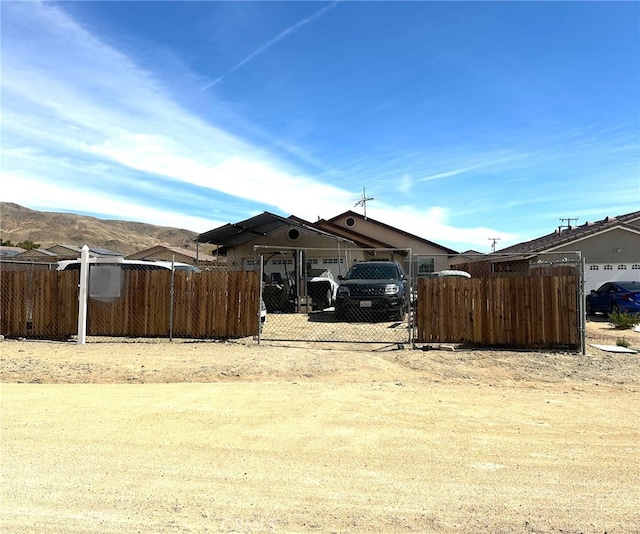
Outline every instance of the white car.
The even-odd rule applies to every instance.
[[[111,263],[105,262],[102,257],[99,265],[117,265],[126,270],[171,270],[173,265],[174,271],[183,270],[196,273],[200,273],[201,269],[192,265],[180,262],[160,261],[132,260],[125,259]],[[63,260],[58,262],[57,270],[80,270],[80,260]],[[90,265],[96,265],[96,263],[90,263]]]
[[[423,276],[430,278],[458,277],[471,278],[471,276],[468,272],[460,270],[453,270],[445,270],[439,271],[425,275]]]

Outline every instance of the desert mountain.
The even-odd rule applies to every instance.
[[[126,255],[158,245],[165,245],[195,250],[195,239],[198,234],[188,230],[120,220],[105,220],[93,217],[66,213],[36,211],[13,203],[0,202],[0,236],[3,241],[10,241],[14,244],[27,240],[40,244],[43,249],[57,244],[106,248]]]

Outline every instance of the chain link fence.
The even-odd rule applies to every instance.
[[[256,246],[253,267],[260,270],[262,282],[262,299],[267,310],[267,319],[259,335],[260,341],[297,341],[404,344],[411,342],[412,266],[410,249],[293,249]]]
[[[575,350],[584,349],[584,272],[580,252],[547,253],[532,255],[496,254],[414,255],[407,249],[345,251],[337,261],[322,261],[323,250],[270,250],[256,248],[255,266],[261,268],[262,296],[268,311],[268,319],[260,334],[260,340],[366,343],[462,343],[477,345],[531,348],[561,347]],[[428,285],[429,291],[419,289]]]
[[[465,343],[483,346],[584,348],[584,269],[580,253],[550,253],[530,255],[476,254],[442,255],[413,255],[409,249],[356,249],[344,250],[255,247],[254,255],[243,262],[242,271],[173,272],[167,269],[151,272],[118,269],[117,295],[101,296],[93,292],[89,301],[88,336],[220,338],[253,336],[257,341],[282,341],[401,344]],[[0,326],[4,335],[56,339],[74,336],[78,331],[78,272],[50,271],[50,264],[1,263]]]

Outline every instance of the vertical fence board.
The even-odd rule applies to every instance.
[[[229,273],[228,286],[228,298],[227,321],[226,325],[227,331],[231,336],[235,337],[238,329],[239,301],[238,298],[238,278],[235,273]]]
[[[227,327],[227,317],[229,314],[229,302],[230,298],[229,283],[230,272],[209,272],[206,279],[209,311],[209,319],[208,323],[211,330],[221,337],[225,337],[228,332]]]

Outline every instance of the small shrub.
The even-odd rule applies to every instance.
[[[609,314],[608,319],[609,321],[615,329],[631,329],[640,323],[640,315],[636,315],[625,313],[616,312]]]
[[[623,337],[624,338],[618,338],[616,341],[616,345],[621,347],[628,348],[629,348],[630,345],[628,341]]]

